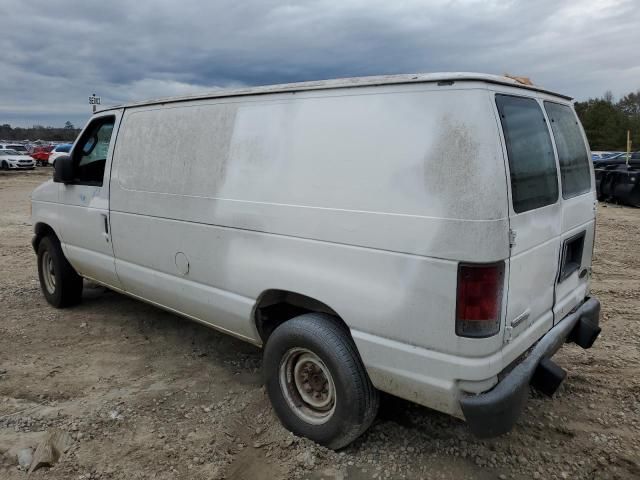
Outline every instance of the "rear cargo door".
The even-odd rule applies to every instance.
[[[503,149],[507,158],[508,180],[510,195],[510,241],[511,247],[507,299],[507,309],[504,341],[509,342],[531,327],[541,334],[553,326],[553,310],[555,299],[555,288],[561,242],[563,216],[558,171],[551,134],[541,102],[535,98],[497,93],[495,99],[503,136]]]
[[[545,100],[543,105],[551,130],[557,156],[561,182],[561,204],[562,208],[559,257],[555,288],[554,318],[556,323],[582,302],[588,292],[595,231],[595,215],[596,199],[593,178],[593,169],[584,134],[576,115],[571,105]]]

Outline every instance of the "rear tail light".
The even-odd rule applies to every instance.
[[[458,268],[456,318],[456,335],[466,337],[487,337],[497,334],[500,329],[500,323],[503,285],[504,281],[504,262],[494,264],[484,265],[470,265],[460,264]]]

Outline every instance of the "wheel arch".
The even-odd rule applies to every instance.
[[[343,325],[346,331],[350,336],[350,330],[344,320],[338,313],[326,303],[310,296],[297,292],[289,290],[277,289],[269,289],[262,292],[257,299],[252,312],[252,317],[261,340],[264,344],[271,334],[278,326],[287,321],[302,314],[314,312],[321,313],[325,313],[330,315]]]
[[[53,236],[56,240],[60,241],[59,237],[51,226],[44,222],[37,222],[34,227],[34,235],[32,239],[32,243],[33,249],[37,252],[39,244],[44,237],[49,235]]]

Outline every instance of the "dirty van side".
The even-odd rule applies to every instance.
[[[478,434],[488,433],[477,420],[479,413],[495,416],[496,402],[486,396],[503,388],[502,372],[530,348],[552,335],[554,348],[597,323],[594,302],[586,303],[593,238],[593,213],[591,171],[579,162],[584,138],[565,97],[519,85],[507,78],[473,74],[451,74],[354,79],[273,87],[123,106],[95,114],[66,158],[57,159],[55,178],[33,194],[34,237],[44,294],[53,305],[61,307],[80,302],[83,277],[264,347],[263,369],[268,392],[276,413],[286,428],[337,449],[361,435],[376,417],[379,389],[466,420]],[[511,427],[522,406],[524,388],[551,349],[547,347],[518,383],[518,398],[499,398],[509,406],[509,418],[499,419],[502,431]]]

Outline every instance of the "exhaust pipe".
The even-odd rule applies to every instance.
[[[566,371],[556,364],[549,358],[543,358],[539,363],[531,379],[531,385],[542,393],[550,397],[555,393],[565,379],[567,375]]]
[[[575,343],[584,349],[592,348],[591,347],[602,330],[598,325],[591,322],[584,317],[581,317],[571,332],[566,341]]]

